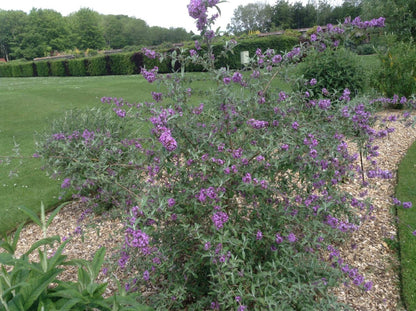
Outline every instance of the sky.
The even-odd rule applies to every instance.
[[[187,6],[191,0],[152,0],[148,1],[140,0],[112,0],[57,0],[53,1],[49,0],[12,0],[8,1],[2,0],[0,3],[0,9],[5,10],[20,10],[29,13],[32,8],[43,9],[51,9],[60,13],[65,16],[77,11],[81,8],[89,8],[101,14],[126,15],[144,20],[150,26],[158,26],[166,28],[175,27],[181,27],[193,32],[198,33],[193,19],[188,15]],[[220,27],[224,31],[226,26],[231,20],[234,10],[240,5],[258,2],[274,5],[277,0],[230,0],[220,4],[221,15],[215,25],[215,28]],[[332,5],[340,5],[343,0],[327,0]],[[309,0],[297,0],[306,4]],[[288,1],[294,4],[295,0]]]

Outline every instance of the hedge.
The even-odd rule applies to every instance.
[[[151,69],[157,66],[160,73],[168,73],[174,71],[180,70],[179,63],[172,64],[170,57],[166,57],[161,63],[158,59],[151,59],[144,56],[142,52],[131,52],[127,53],[122,53],[106,55],[100,55],[88,58],[80,58],[65,60],[58,60],[42,61],[22,63],[0,64],[0,77],[46,76],[83,76],[118,75],[137,74],[141,72],[141,68]],[[246,39],[242,39],[234,49],[234,54],[230,54],[225,57],[219,56],[216,64],[218,68],[227,66],[232,69],[241,69],[240,51],[248,51],[250,56],[254,55],[257,48],[263,49],[261,50],[273,49],[278,53],[291,50],[299,42],[297,37],[281,36],[258,37]],[[189,65],[185,71],[201,71],[203,67],[196,65]],[[218,56],[223,44],[214,46],[214,53]],[[168,56],[173,50],[167,51]]]
[[[110,71],[110,74],[115,75],[126,75],[133,74],[135,71],[135,63],[132,62],[132,53],[122,53],[118,54],[114,54],[107,57]]]
[[[36,68],[37,76],[50,76],[50,69],[49,62],[45,61],[38,61],[40,62],[35,62]]]
[[[68,66],[68,72],[69,76],[86,76],[87,74],[86,64],[87,60],[83,58],[79,58],[81,59],[72,59],[67,62]]]
[[[58,60],[56,61],[51,61],[49,62],[50,66],[50,72],[51,76],[67,76],[66,63],[66,61]]]
[[[106,57],[104,56],[98,56],[90,58],[89,57],[87,64],[87,73],[91,76],[97,76],[104,75],[108,74]]]

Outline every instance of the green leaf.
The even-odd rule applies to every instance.
[[[12,243],[11,245],[13,249],[13,253],[15,252],[20,235],[21,231],[23,228],[25,224],[26,223],[21,223],[17,229],[16,230],[14,234]]]
[[[65,303],[65,304],[61,306],[59,310],[62,311],[68,311],[75,310],[72,308],[83,300],[79,298],[74,298],[69,300]]]
[[[28,280],[27,286],[23,287],[17,295],[12,299],[17,305],[21,305],[23,302],[23,310],[28,310],[39,297],[42,293],[49,285],[51,283],[55,280],[56,276],[60,274],[64,269],[56,269],[51,271],[45,272],[44,274]]]
[[[12,246],[8,242],[4,241],[0,241],[0,247],[7,251],[8,253],[13,254],[14,254],[14,250]]]
[[[102,265],[104,261],[106,249],[105,247],[101,247],[95,254],[93,259],[90,265],[92,267],[92,271],[90,272],[94,273],[91,275],[92,280],[95,280],[98,276],[101,270]]]
[[[42,223],[40,219],[34,211],[30,209],[25,207],[26,206],[20,206],[17,208],[23,211],[31,220],[39,226],[42,227]]]
[[[80,302],[83,299],[83,295],[77,290],[77,284],[75,283],[69,283],[65,282],[65,287],[68,287],[63,289],[62,289],[58,287],[54,293],[50,293],[49,296],[53,297],[70,298],[74,298],[79,299]],[[67,286],[72,286],[70,287]]]
[[[92,283],[94,284],[89,284],[86,288],[91,297],[96,296],[97,298],[97,296],[101,297],[101,296],[105,291],[105,290],[107,287],[107,283],[102,283],[100,284],[96,283]]]
[[[69,241],[70,240],[66,240],[59,246],[55,253],[53,257],[51,257],[48,261],[48,270],[49,270],[56,267],[57,266],[62,264],[64,260],[68,257],[65,255],[61,255],[66,245]]]
[[[36,249],[43,245],[49,245],[53,244],[54,241],[60,242],[60,237],[56,235],[51,237],[45,238],[34,243],[31,247],[25,254],[25,255],[29,255],[30,254]]]
[[[91,283],[91,279],[87,272],[81,267],[79,267],[78,272],[78,282],[81,287],[81,289],[86,289],[87,285]]]
[[[6,253],[0,253],[0,263],[4,265],[8,265],[13,266],[15,265],[16,260],[13,256],[12,254]]]

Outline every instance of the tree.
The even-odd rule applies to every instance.
[[[138,19],[130,18],[125,25],[125,29],[126,45],[148,45],[150,42],[150,28],[144,20]]]
[[[128,17],[124,15],[103,15],[102,18],[103,35],[105,40],[106,46],[117,49],[127,45],[125,33],[125,25],[128,21]]]
[[[64,50],[69,47],[69,42],[67,39],[69,32],[69,30],[61,14],[53,10],[45,9],[39,9],[33,8],[28,16],[28,21],[24,30],[20,34],[21,41],[20,43],[19,56],[22,56],[27,59],[31,59],[35,57],[40,57],[45,56],[55,50],[60,51]]]
[[[16,49],[19,47],[21,38],[20,37],[26,27],[28,20],[26,13],[22,11],[6,11],[0,10],[0,55],[10,61]]]
[[[362,0],[362,15],[363,19],[368,19],[377,18],[381,16],[385,17],[386,31],[393,33],[401,40],[410,40],[410,38],[416,39],[416,0]]]
[[[70,15],[69,18],[73,35],[72,40],[73,38],[74,45],[80,49],[86,49],[90,48],[95,49],[100,49],[105,46],[105,42],[103,33],[103,29],[100,25],[100,14],[88,8],[81,8],[80,10]]]
[[[293,23],[293,13],[290,5],[287,0],[277,0],[276,5],[273,7],[271,21],[274,26],[275,27],[279,29],[288,29],[292,27]]]
[[[295,2],[291,8],[292,14],[292,21],[291,28],[305,28],[314,26],[316,21],[316,10],[313,4],[309,3],[305,6],[303,6],[301,2]]]
[[[246,32],[253,31],[257,31],[264,32],[269,31],[271,26],[271,22],[272,10],[270,5],[263,3],[251,3],[244,6],[240,4],[234,11],[231,23],[227,25],[227,31],[231,32],[235,34],[240,34]]]

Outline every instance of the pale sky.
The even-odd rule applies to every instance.
[[[20,10],[29,13],[32,8],[45,9],[51,9],[60,13],[65,16],[77,11],[81,8],[89,8],[101,14],[125,15],[142,19],[150,26],[158,26],[167,28],[172,27],[181,27],[187,30],[197,32],[194,21],[188,14],[187,6],[191,0],[152,0],[148,1],[140,0],[112,0],[57,0],[53,1],[49,0],[0,0],[0,9],[5,10]],[[226,26],[231,20],[234,10],[240,5],[258,2],[274,5],[277,0],[230,0],[220,4],[221,14],[217,21],[215,28],[220,27],[224,31]],[[338,5],[342,4],[342,0],[329,0],[330,5]],[[309,0],[298,0],[306,4]],[[291,0],[289,2],[293,3],[297,0]]]

